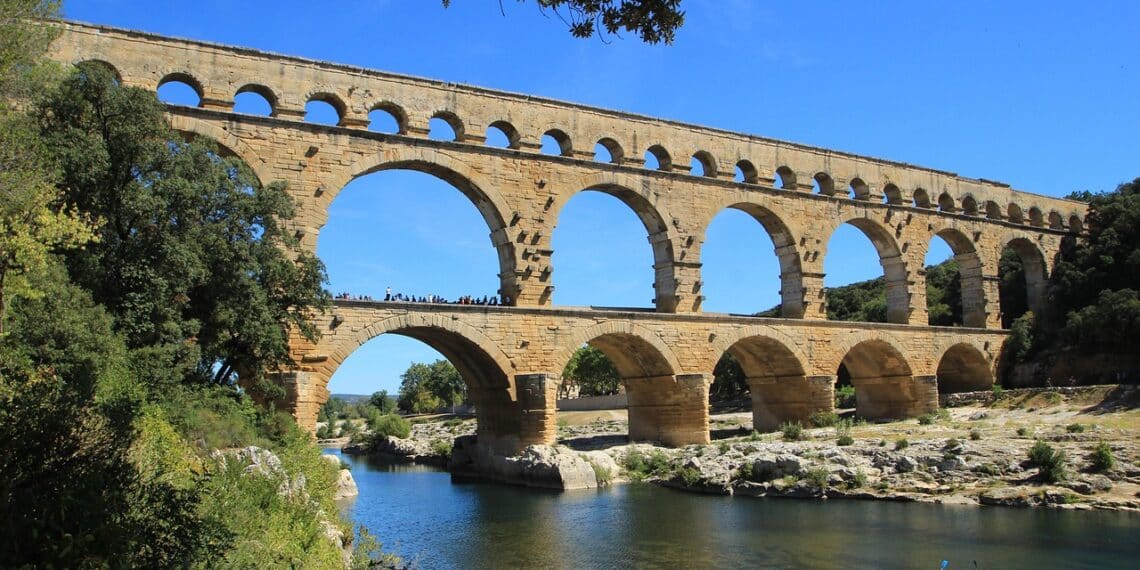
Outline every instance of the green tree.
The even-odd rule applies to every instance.
[[[681,0],[535,0],[541,9],[550,9],[567,24],[573,37],[588,38],[603,30],[613,35],[623,30],[637,34],[644,43],[655,44],[661,42],[672,44],[676,32],[684,23],[684,12],[680,10]],[[441,0],[445,7],[450,6],[451,0]]]
[[[43,133],[58,158],[66,206],[103,220],[96,243],[67,255],[72,277],[116,316],[116,328],[133,348],[150,347],[155,361],[167,360],[172,367],[191,366],[199,380],[229,385],[239,375],[253,381],[270,367],[288,361],[286,326],[314,339],[318,332],[306,317],[306,310],[327,307],[328,295],[320,288],[325,278],[322,264],[312,254],[296,251],[297,240],[283,225],[294,215],[291,200],[279,184],[263,186],[240,161],[220,157],[212,145],[200,140],[185,142],[167,127],[161,105],[151,92],[120,86],[105,67],[85,64],[39,108]]]
[[[447,360],[437,360],[431,364],[413,363],[401,376],[401,385],[397,399],[397,408],[407,413],[422,413],[435,411],[441,408],[458,405],[466,400],[466,386],[456,369]]]
[[[961,296],[961,282],[958,264],[955,260],[951,259],[942,263],[926,267],[926,275],[927,307],[929,320],[929,324],[937,326],[951,326],[963,324]]]
[[[738,360],[726,351],[719,359],[714,369],[714,380],[709,389],[710,400],[730,400],[740,396],[749,391],[744,372]]]
[[[581,396],[595,396],[616,394],[621,386],[621,377],[611,360],[600,350],[588,345],[580,348],[573,354],[564,369],[562,377],[579,385]]]
[[[393,404],[387,390],[381,390],[372,394],[369,401],[370,405],[378,409],[381,413],[386,414],[393,410]]]

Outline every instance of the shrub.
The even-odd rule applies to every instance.
[[[668,456],[660,450],[656,450],[651,454],[647,456],[638,450],[631,450],[623,459],[623,465],[633,481],[639,481],[650,476],[658,476],[664,474],[670,470]]]
[[[701,479],[701,474],[699,470],[691,466],[679,467],[675,472],[675,478],[680,480],[685,486],[692,487],[698,484]]]
[[[730,443],[722,441],[718,445],[718,452],[722,455],[728,452],[731,448]]]
[[[1064,400],[1060,393],[1053,391],[1047,391],[1042,394],[1046,402],[1051,405],[1055,405],[1059,404]]]
[[[1090,469],[1095,472],[1101,472],[1111,470],[1115,465],[1115,458],[1111,448],[1106,442],[1102,441],[1098,443],[1089,457],[1090,463]]]
[[[991,463],[986,463],[977,467],[977,471],[985,475],[993,477],[1001,475],[1001,470],[995,465]]]
[[[929,413],[925,413],[919,416],[918,416],[917,420],[920,425],[929,425],[933,424],[935,420],[935,416]]]
[[[843,419],[838,421],[835,425],[837,440],[837,445],[843,446],[853,445],[854,440],[850,433],[851,432],[852,422],[848,419]]]
[[[322,425],[317,429],[316,434],[317,439],[328,439],[332,436],[328,425]]]
[[[798,422],[786,422],[780,425],[780,428],[784,441],[798,441],[803,439],[803,426]]]
[[[956,438],[949,438],[945,443],[943,448],[947,450],[956,451],[960,450],[962,445],[960,441]]]
[[[762,435],[757,431],[753,430],[749,436],[749,441],[753,442],[757,442],[763,439]]]
[[[753,474],[754,463],[750,462],[745,462],[739,466],[737,473],[737,478],[741,480],[752,480]]]
[[[905,449],[909,447],[909,443],[907,439],[903,438],[899,438],[901,439],[896,440],[894,448],[897,452],[898,451]]]
[[[976,429],[971,429],[969,433],[970,440],[976,441],[982,439],[982,435],[980,430]]]
[[[387,414],[376,417],[370,422],[369,427],[374,434],[380,437],[393,436],[403,439],[409,437],[411,430],[411,424],[403,418],[394,414]]]
[[[806,471],[804,479],[813,487],[817,488],[821,491],[825,491],[828,487],[828,482],[830,475],[830,473],[826,467],[818,466],[809,469]]]
[[[430,449],[433,455],[444,457],[450,457],[453,447],[452,441],[441,439],[432,441],[430,445]]]
[[[856,406],[856,398],[854,386],[851,385],[839,386],[835,391],[835,408],[852,408]]]
[[[999,384],[995,383],[992,387],[992,394],[995,400],[1000,399],[1004,397],[1004,388]]]
[[[856,470],[855,476],[850,480],[846,482],[849,489],[853,489],[865,487],[868,481],[868,476],[861,468]]]
[[[1069,433],[1082,433],[1086,430],[1085,425],[1078,423],[1072,423],[1066,426],[1066,431]]]
[[[952,418],[948,409],[949,408],[939,408],[935,413],[935,418],[940,421],[948,421]]]
[[[839,420],[839,415],[835,412],[816,412],[810,415],[810,423],[816,427],[830,427],[835,425]]]
[[[613,474],[610,469],[599,465],[596,462],[588,460],[594,472],[598,486],[605,486],[610,484],[613,479]]]
[[[838,446],[848,446],[853,444],[854,440],[852,436],[848,435],[842,435],[838,437],[836,442]]]
[[[1023,437],[1028,435],[1029,431],[1026,427],[1022,426],[1022,427],[1017,428],[1016,432],[1018,436],[1019,436]]]
[[[1064,481],[1067,477],[1064,466],[1065,455],[1063,451],[1056,451],[1045,442],[1038,440],[1029,450],[1028,457],[1031,464],[1038,468],[1039,475],[1045,482],[1054,483]]]

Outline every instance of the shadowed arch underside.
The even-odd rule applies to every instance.
[[[780,284],[781,306],[780,318],[803,318],[805,310],[803,283],[803,273],[799,254],[794,236],[789,228],[777,213],[766,207],[750,202],[738,202],[727,207],[738,210],[747,214],[759,223],[771,240],[780,266]],[[705,230],[706,236],[708,231],[707,226]]]
[[[960,343],[953,346],[945,352],[939,362],[936,374],[938,383],[938,393],[943,394],[987,390],[993,386],[994,380],[992,368],[984,354],[975,347],[966,343]]]
[[[900,350],[887,341],[874,339],[862,341],[851,348],[843,358],[842,365],[847,369],[856,392],[856,416],[868,419],[886,419],[911,417],[937,408],[937,394],[933,378],[917,378],[912,375],[911,368]]]
[[[673,359],[665,355],[655,344],[632,332],[610,332],[588,339],[587,344],[603,352],[613,363],[621,377],[628,399],[629,437],[631,441],[656,441],[669,445],[684,445],[709,442],[707,407],[708,385],[704,374],[678,374]]]
[[[767,336],[756,335],[743,338],[730,346],[727,351],[739,362],[749,387],[753,411],[753,425],[755,430],[771,430],[777,428],[781,423],[795,421],[806,423],[813,412],[831,410],[833,406],[833,388],[830,376],[808,378],[805,374],[805,367],[799,356],[780,341]]]

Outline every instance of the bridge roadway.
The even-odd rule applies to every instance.
[[[755,426],[768,429],[788,420],[806,421],[813,412],[833,410],[836,378],[841,364],[849,371],[856,393],[858,415],[869,418],[909,417],[937,409],[938,392],[983,389],[992,385],[999,352],[1008,331],[955,327],[923,327],[895,324],[811,321],[709,313],[670,314],[638,309],[562,307],[519,307],[337,300],[332,311],[315,318],[323,335],[316,344],[295,338],[292,345],[298,370],[282,373],[293,412],[303,425],[313,428],[320,405],[328,398],[327,384],[337,367],[361,345],[382,334],[396,334],[420,340],[444,354],[460,371],[477,411],[479,439],[509,453],[532,443],[553,443],[556,438],[556,396],[561,374],[574,351],[587,343],[601,350],[615,363],[629,397],[629,438],[678,445],[709,442],[708,393],[716,363],[727,350],[740,362],[751,391]]]

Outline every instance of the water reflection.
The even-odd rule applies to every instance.
[[[1010,568],[1039,567],[1094,568],[1131,568],[1140,553],[1140,543],[1134,539],[1140,520],[1137,514],[940,506],[881,502],[765,500],[687,494],[649,486],[625,486],[599,491],[553,492],[479,483],[453,483],[448,474],[428,468],[367,462],[347,457],[362,494],[346,508],[353,519],[369,527],[386,546],[422,568],[712,568],[735,566],[770,567],[937,567],[941,559],[951,560],[951,568]]]

